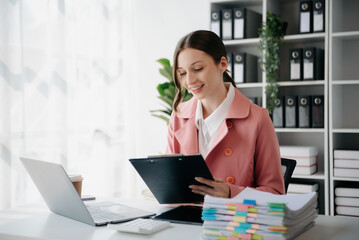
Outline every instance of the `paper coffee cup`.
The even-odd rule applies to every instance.
[[[81,175],[79,174],[69,174],[69,177],[75,188],[79,195],[80,196],[81,196],[82,186],[82,181],[83,179]]]

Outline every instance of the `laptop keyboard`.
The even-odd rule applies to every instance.
[[[106,222],[117,221],[123,218],[123,216],[119,214],[113,212],[107,211],[96,206],[87,206],[88,209],[95,223],[102,223]]]

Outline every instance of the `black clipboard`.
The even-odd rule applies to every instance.
[[[187,203],[196,203],[203,202],[204,198],[202,195],[193,193],[189,186],[190,185],[202,185],[193,178],[198,177],[202,177],[207,179],[214,180],[212,175],[201,154],[191,155],[177,155],[168,155],[154,156],[146,158],[129,159],[129,160],[155,197],[160,204]]]

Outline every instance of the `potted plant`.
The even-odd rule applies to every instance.
[[[158,85],[157,90],[159,94],[158,98],[162,100],[165,104],[164,105],[164,109],[156,110],[151,110],[151,115],[159,118],[163,120],[168,124],[172,112],[172,108],[174,99],[177,92],[177,90],[174,83],[172,72],[172,67],[169,60],[164,58],[157,60],[162,66],[163,67],[159,69],[160,74],[166,78],[167,78],[167,81]],[[188,100],[192,98],[192,94],[190,94],[184,87],[182,90],[183,100],[183,102]]]
[[[270,114],[272,114],[272,112],[275,107],[275,101],[277,98],[278,89],[278,85],[276,82],[278,78],[278,71],[280,62],[279,51],[280,42],[284,38],[287,23],[284,23],[280,17],[273,13],[267,11],[267,15],[266,22],[262,22],[262,26],[259,30],[259,34],[260,42],[259,44],[260,54],[259,62],[263,70],[266,74],[266,86],[265,91],[267,98],[267,102],[266,107]]]

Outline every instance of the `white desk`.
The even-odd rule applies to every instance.
[[[197,226],[180,224],[173,224],[170,228],[148,236],[118,232],[104,227],[95,227],[76,221],[54,214],[48,210],[45,205],[33,205],[9,210],[0,211],[0,239],[13,240],[24,239],[33,240],[38,239],[69,240],[75,240],[84,239],[88,240],[95,239],[122,239],[131,240],[146,239],[167,240],[186,239],[184,240],[200,239],[201,231],[201,227]],[[322,239],[333,239],[350,240],[359,239],[359,218],[323,216],[321,214],[316,221],[315,226],[298,237],[299,240]],[[163,211],[160,205],[152,201],[123,201],[120,203],[157,212]]]

